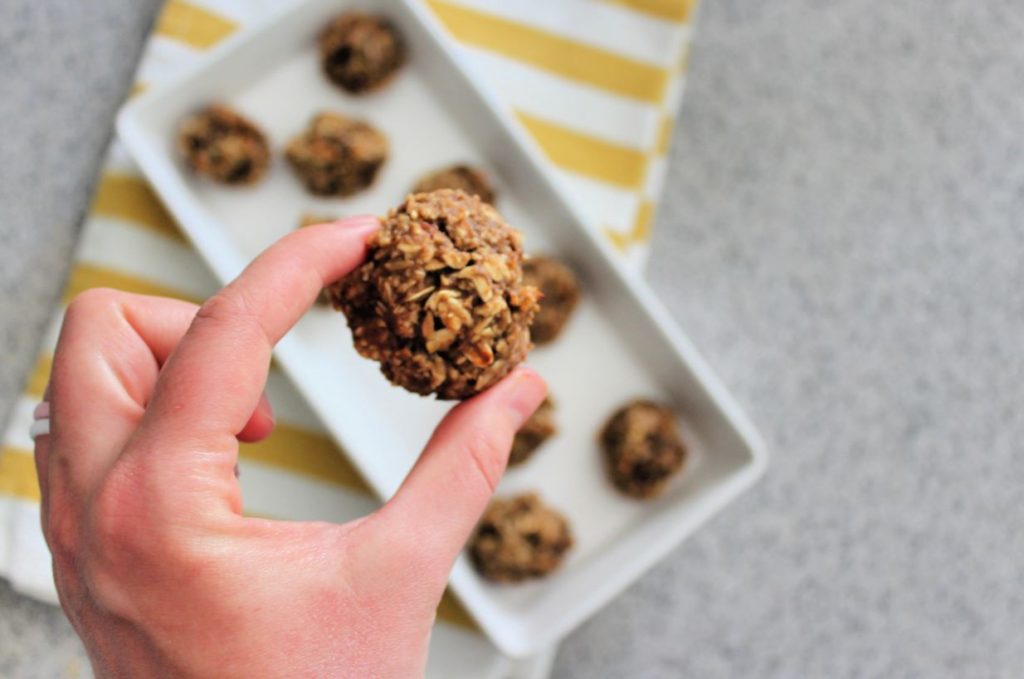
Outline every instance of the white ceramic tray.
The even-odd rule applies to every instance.
[[[560,433],[528,463],[507,473],[498,494],[534,489],[569,517],[577,542],[561,570],[540,582],[498,587],[478,578],[465,556],[454,567],[450,582],[463,603],[501,650],[521,658],[551,645],[607,602],[757,479],[767,459],[757,433],[640,278],[616,265],[614,252],[584,227],[578,215],[554,187],[539,151],[505,111],[472,83],[431,14],[414,0],[363,1],[303,0],[221,45],[196,69],[139,98],[121,113],[118,131],[151,182],[220,279],[231,280],[259,251],[294,228],[301,212],[346,215],[383,212],[400,202],[418,176],[447,163],[464,160],[487,167],[496,178],[499,210],[524,233],[529,252],[555,252],[571,264],[583,280],[585,297],[560,339],[531,353],[530,364],[546,377],[556,402]],[[387,498],[397,489],[436,422],[450,406],[388,385],[375,364],[356,355],[342,315],[316,308],[277,347],[279,361],[377,492]],[[174,136],[180,118],[212,100],[226,100],[263,127],[277,151],[320,110],[332,109],[369,119],[391,139],[392,155],[372,189],[347,200],[317,200],[306,194],[281,160],[255,188],[227,189],[190,177],[175,153]],[[641,503],[618,495],[605,479],[596,443],[598,429],[617,406],[638,395],[665,401],[676,407],[691,453],[685,470],[659,499]],[[363,5],[390,16],[409,41],[411,63],[384,91],[363,97],[350,97],[328,83],[319,70],[314,36],[340,9]]]

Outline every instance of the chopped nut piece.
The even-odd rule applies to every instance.
[[[529,330],[540,292],[521,283],[522,235],[507,224],[493,207],[460,191],[442,190],[413,195],[384,219],[380,230],[370,238],[368,261],[327,291],[334,305],[346,315],[359,354],[381,362],[382,372],[394,383],[418,394],[436,393],[440,399],[464,399],[487,388],[506,375],[524,359],[530,347]]]
[[[270,152],[266,138],[255,124],[225,105],[214,104],[182,121],[179,131],[179,148],[189,168],[199,174],[222,183],[238,185],[255,183],[263,176],[269,164]]]
[[[478,572],[487,579],[499,582],[517,582],[546,575],[558,567],[574,542],[566,518],[544,504],[534,492],[515,497],[494,500],[485,512],[469,545],[470,556]]]

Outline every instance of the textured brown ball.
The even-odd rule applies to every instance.
[[[299,178],[311,193],[324,196],[348,196],[365,189],[371,185],[388,156],[389,146],[387,138],[368,123],[334,113],[321,113],[314,117],[307,131],[292,140],[286,150],[286,156]]]
[[[471,559],[478,572],[487,579],[499,582],[516,582],[546,575],[558,567],[574,542],[567,520],[559,513],[543,504],[536,494],[529,493],[511,498],[494,500],[485,512],[469,545]]]
[[[420,193],[429,192],[440,189],[454,189],[461,190],[470,195],[475,195],[485,202],[494,205],[496,197],[496,193],[487,176],[482,170],[467,165],[459,164],[438,170],[422,178],[413,188],[413,193]]]
[[[518,465],[528,460],[541,445],[558,432],[554,417],[554,405],[550,397],[544,400],[540,406],[517,432],[514,438],[508,463],[511,466]]]
[[[319,39],[322,67],[329,79],[352,94],[361,94],[381,87],[396,73],[405,61],[405,48],[401,38],[394,26],[382,17],[356,12],[348,12],[334,19],[322,32]]]
[[[522,245],[520,233],[508,225],[493,207],[460,191],[444,190],[409,196],[401,206],[391,211],[369,242],[368,261],[328,290],[332,303],[346,315],[359,354],[380,362],[382,372],[393,383],[419,394],[435,393],[441,399],[465,399],[498,382],[526,357],[530,345],[529,326],[537,306],[539,291],[522,283]]]
[[[615,412],[601,433],[601,441],[609,476],[613,484],[624,494],[638,498],[651,498],[661,493],[671,477],[683,467],[687,451],[678,431],[672,411],[658,404],[644,400],[637,400],[626,405]]]
[[[269,164],[270,152],[266,138],[255,124],[223,104],[214,104],[186,118],[179,128],[179,148],[189,168],[197,173],[219,182],[238,185],[255,183],[263,176]]]
[[[579,287],[575,274],[564,264],[549,256],[534,256],[523,262],[524,280],[530,285],[538,288],[542,294],[542,301],[531,328],[531,340],[539,345],[546,344],[555,340],[562,331],[578,302],[580,294]]]

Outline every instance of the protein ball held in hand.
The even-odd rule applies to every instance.
[[[485,202],[494,205],[496,197],[496,192],[485,174],[482,170],[467,165],[457,164],[434,172],[422,178],[413,188],[414,193],[428,192],[440,189],[456,189],[461,190],[470,195],[475,195]]]
[[[600,435],[605,460],[611,482],[624,494],[637,498],[649,498],[658,495],[664,488],[670,478],[682,468],[687,452],[676,425],[673,413],[667,408],[646,400],[636,400],[624,406],[614,413]]]
[[[574,542],[566,519],[556,511],[544,505],[536,494],[528,493],[507,499],[494,499],[483,515],[469,544],[470,557],[478,572],[487,579],[499,582],[517,582],[546,575],[558,567]]]
[[[558,432],[554,417],[554,405],[550,398],[545,399],[539,407],[518,431],[514,438],[508,463],[511,466],[521,464],[530,458],[537,449],[546,441]]]
[[[405,61],[405,49],[401,38],[392,24],[382,17],[356,12],[348,12],[334,19],[321,33],[319,40],[323,70],[332,81],[352,94],[361,94],[381,87],[396,73]]]
[[[178,146],[188,167],[196,173],[225,184],[241,185],[254,183],[262,177],[268,166],[270,158],[269,146],[263,133],[253,123],[223,104],[214,104],[184,119],[179,128]]]
[[[541,290],[542,296],[540,308],[531,327],[531,339],[538,345],[550,343],[555,340],[562,330],[576,306],[580,295],[578,282],[572,270],[554,258],[546,256],[535,256],[526,260],[523,265],[524,279],[528,284]]]
[[[389,146],[387,138],[372,126],[362,121],[351,119],[337,113],[321,113],[314,117],[307,131],[290,141],[285,155],[299,178],[311,193],[323,196],[348,196],[365,189],[371,185],[388,156]]]
[[[328,290],[333,304],[346,315],[359,354],[380,362],[382,372],[391,382],[419,394],[435,393],[441,399],[465,399],[495,384],[524,359],[530,347],[529,326],[537,307],[539,291],[522,283],[522,245],[520,233],[507,224],[493,207],[460,191],[444,190],[409,196],[401,206],[391,211],[368,243],[368,261]]]

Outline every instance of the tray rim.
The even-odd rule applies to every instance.
[[[449,583],[492,642],[505,654],[519,659],[544,650],[595,613],[757,481],[768,467],[768,450],[759,432],[638,272],[628,268],[622,258],[600,236],[586,226],[578,210],[557,186],[538,146],[486,88],[481,88],[455,54],[456,47],[438,21],[417,0],[393,0],[417,21],[465,87],[472,91],[491,115],[525,155],[530,171],[545,183],[564,211],[573,217],[572,228],[592,244],[675,351],[746,448],[749,458],[704,498],[691,520],[679,523],[640,558],[623,565],[597,596],[592,597],[542,637],[510,634],[504,618],[479,609],[459,594],[468,585],[465,572],[456,565]],[[118,114],[116,126],[118,135],[158,195],[183,229],[199,254],[223,285],[245,266],[233,249],[223,247],[221,233],[197,225],[215,226],[195,207],[196,198],[167,179],[159,163],[160,151],[150,147],[142,117],[147,107],[171,94],[214,65],[226,55],[272,31],[277,21],[313,0],[294,0],[280,5],[222,41],[190,65],[127,103]],[[285,338],[274,350],[282,368],[301,393],[305,391],[296,370],[302,349]],[[355,453],[352,460],[379,496],[387,496],[380,479],[368,472]],[[315,402],[309,404],[333,436],[344,444],[344,435],[331,425],[331,420]]]

